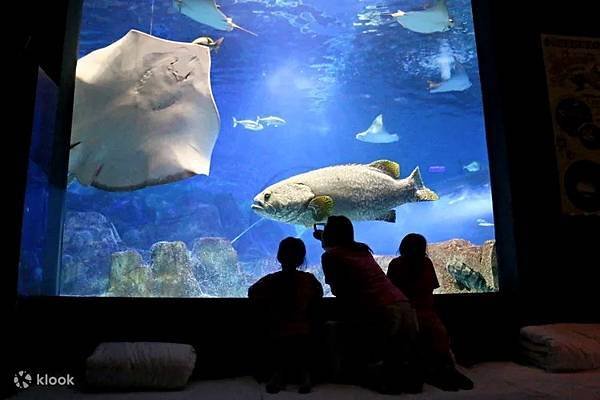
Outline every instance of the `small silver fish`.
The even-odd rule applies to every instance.
[[[473,162],[463,166],[463,169],[467,171],[472,173],[480,171],[481,167],[479,163],[477,161],[473,161]]]
[[[494,225],[494,223],[489,222],[482,218],[480,218],[476,220],[478,226],[485,227],[493,227]]]
[[[278,127],[286,124],[287,122],[282,118],[276,116],[272,116],[262,117],[257,116],[257,117],[256,121],[269,127]]]
[[[233,125],[234,129],[238,125],[242,125],[245,129],[255,131],[259,131],[264,129],[264,125],[263,125],[257,121],[251,120],[237,120],[234,116],[233,119]]]

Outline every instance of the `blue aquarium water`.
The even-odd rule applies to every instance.
[[[85,0],[78,53],[80,58],[116,42],[133,29],[161,38],[188,44],[200,37],[224,40],[211,49],[210,85],[220,120],[208,175],[202,174],[115,191],[101,185],[83,185],[75,177],[69,184],[65,201],[65,217],[58,290],[61,295],[112,296],[164,296],[245,297],[248,286],[264,274],[277,269],[275,255],[279,241],[287,236],[302,236],[308,248],[306,268],[320,277],[321,244],[312,238],[310,222],[337,210],[354,218],[357,240],[368,242],[384,268],[405,234],[418,231],[427,237],[441,287],[438,292],[473,292],[498,290],[492,205],[480,81],[470,0],[425,1],[299,0],[221,0],[219,9],[245,30],[220,31],[195,20],[184,8],[211,1],[122,0]],[[299,179],[326,187],[319,202],[298,193],[300,205],[310,218],[298,217],[300,211],[287,209],[269,215],[265,192],[273,203],[282,192],[270,186],[305,172],[313,173]],[[139,130],[124,133],[112,143],[98,144],[98,154],[127,146],[143,146],[145,132],[153,128],[146,118],[139,118]],[[35,294],[35,276],[44,276],[43,262],[31,256],[21,258],[21,293]],[[143,48],[134,46],[118,57],[103,61],[113,68],[124,68],[130,52],[132,61]],[[400,198],[389,186],[395,163],[399,165],[399,178],[406,186]],[[172,119],[173,133],[180,129],[179,123],[205,107],[193,102],[188,114]],[[28,234],[22,245],[28,255],[44,251]],[[425,193],[407,178],[418,166]],[[43,175],[43,164],[32,150],[32,164],[42,166],[30,172],[30,178]],[[347,164],[363,164],[356,172],[346,167],[314,173],[320,168]],[[448,15],[443,21],[426,15],[447,5]],[[103,106],[93,111],[117,125],[121,116],[103,113]],[[130,168],[121,168],[124,178],[136,168],[137,158],[131,157]],[[39,204],[41,196],[28,195],[28,205]],[[25,216],[25,230],[32,229],[32,217]],[[107,132],[93,133],[86,140],[96,140]],[[393,162],[377,164],[380,169],[367,165],[381,159]],[[381,181],[360,174],[381,173]],[[136,79],[145,80],[150,72],[142,70]],[[75,107],[86,104],[76,93]],[[159,96],[162,85],[151,88]],[[201,136],[208,128],[197,128]]]

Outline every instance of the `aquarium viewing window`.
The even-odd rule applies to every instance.
[[[313,224],[340,213],[353,219],[357,240],[368,243],[384,271],[405,234],[416,231],[426,236],[440,285],[436,293],[474,293],[499,291],[491,188],[478,61],[470,0],[337,1],[231,0],[197,0],[83,1],[76,74],[67,186],[64,195],[60,265],[49,269],[44,251],[48,163],[41,148],[52,127],[51,121],[40,119],[34,127],[18,288],[22,295],[149,297],[246,297],[248,287],[260,277],[279,269],[275,256],[279,241],[288,236],[302,237],[308,249],[305,268],[325,284],[320,267],[321,245],[312,236]],[[38,104],[53,93],[50,84],[38,84]],[[56,282],[54,289],[40,289],[41,282]]]

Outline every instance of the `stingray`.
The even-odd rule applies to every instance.
[[[355,137],[359,140],[364,142],[373,143],[390,143],[395,142],[399,140],[398,134],[392,134],[388,133],[383,124],[383,117],[380,113],[374,120],[369,128],[365,131],[358,133]]]
[[[218,30],[231,31],[236,28],[256,36],[256,34],[237,25],[219,9],[219,7],[214,0],[173,0],[173,4],[179,12],[200,23],[210,26]]]
[[[208,47],[162,39],[131,29],[125,36],[108,46],[92,52],[78,60],[76,73],[75,96],[69,165],[69,177],[77,179],[80,183],[111,191],[126,191],[175,181],[199,174],[209,175],[212,153],[220,128],[220,117],[211,91],[210,76],[211,59]]]
[[[439,82],[428,81],[430,93],[439,93],[455,91],[463,91],[471,87],[472,84],[469,78],[463,65],[456,61],[455,60],[453,70],[451,75],[449,79],[443,80]]]
[[[435,0],[435,4],[431,7],[420,11],[411,11],[405,12],[400,10],[395,13],[391,14],[401,26],[409,30],[420,33],[427,33],[444,32],[448,30],[453,26],[453,22],[449,15],[447,6],[445,0]]]

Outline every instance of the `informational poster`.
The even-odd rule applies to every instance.
[[[552,113],[554,135],[560,180],[563,213],[569,215],[600,215],[600,38],[570,37],[543,34],[542,43],[550,106]]]

